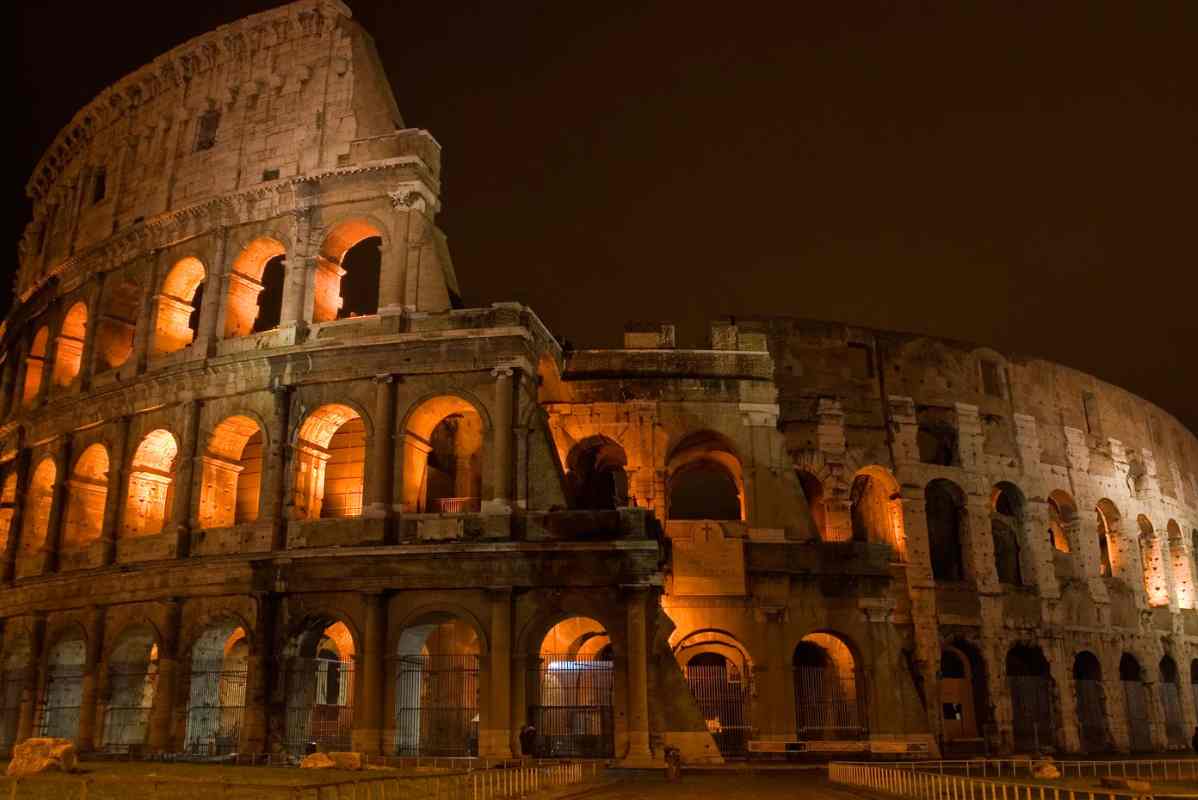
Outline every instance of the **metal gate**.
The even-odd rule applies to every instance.
[[[751,676],[742,674],[734,665],[731,670],[725,665],[703,664],[688,664],[685,669],[687,682],[707,723],[707,727],[723,756],[744,756],[748,754],[748,743],[752,736],[751,716],[752,688]]]
[[[351,749],[353,718],[353,662],[333,659],[296,657],[289,660],[285,671],[286,715],[285,748],[290,754],[299,756],[318,751],[347,751]]]
[[[535,727],[534,754],[539,757],[614,758],[614,718],[613,714],[614,674],[612,661],[582,660],[570,655],[543,656],[537,675],[538,703],[532,706],[530,723]]]
[[[7,754],[15,743],[17,728],[19,721],[21,698],[24,684],[29,672],[25,670],[0,671],[0,753]]]
[[[231,754],[238,750],[245,703],[247,668],[245,664],[234,664],[226,667],[222,660],[192,662],[185,751],[191,754],[214,756]]]
[[[118,663],[109,666],[109,700],[106,706],[103,731],[103,749],[122,752],[145,744],[149,727],[149,721],[157,680],[157,666],[140,663],[126,664]]]
[[[1054,744],[1051,693],[1048,676],[1039,675],[1013,675],[1008,677],[1012,704],[1014,745],[1017,750],[1035,751]]]
[[[1096,680],[1079,679],[1075,681],[1076,693],[1076,706],[1082,746],[1085,752],[1093,753],[1106,751],[1110,749],[1109,737],[1106,723],[1104,698],[1101,682]]]
[[[403,756],[476,756],[478,752],[479,722],[479,655],[421,655],[400,657],[396,686],[396,754]]]
[[[1160,697],[1164,713],[1165,725],[1168,746],[1176,748],[1186,748],[1187,744],[1183,719],[1178,684],[1166,681],[1159,683]]]
[[[795,682],[796,723],[799,739],[856,739],[864,737],[866,733],[864,710],[860,701],[856,678],[852,675],[845,675],[834,669],[820,666],[799,666],[794,668]]]
[[[39,736],[47,737],[75,739],[78,733],[80,710],[82,699],[82,683],[84,668],[78,665],[70,666],[52,666],[48,669],[39,716]]]
[[[1146,687],[1140,681],[1122,681],[1125,695],[1130,747],[1132,751],[1147,752],[1153,749],[1152,744],[1148,708],[1148,695]]]

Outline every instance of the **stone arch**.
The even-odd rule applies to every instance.
[[[1049,515],[1049,540],[1054,549],[1063,553],[1071,553],[1076,544],[1079,527],[1077,506],[1072,497],[1067,493],[1058,489],[1050,493],[1047,500]]]
[[[753,729],[754,689],[752,660],[746,647],[728,632],[711,629],[693,632],[680,640],[674,650],[674,655],[720,752],[724,756],[747,756]]]
[[[22,401],[24,405],[31,405],[39,395],[43,382],[49,343],[50,331],[48,326],[43,325],[36,331],[25,360],[25,368],[24,383],[22,393]]]
[[[720,655],[734,665],[743,674],[751,674],[755,663],[750,650],[735,635],[728,631],[714,628],[704,628],[690,632],[681,638],[671,647],[676,659],[683,668],[694,656],[708,653]]]
[[[1169,592],[1168,571],[1166,567],[1164,553],[1152,523],[1146,515],[1140,514],[1137,518],[1137,525],[1139,532],[1139,541],[1144,588],[1149,605],[1155,607],[1169,605]]]
[[[24,523],[20,541],[22,552],[32,556],[46,547],[58,470],[54,458],[48,455],[40,460],[32,474],[27,494],[27,504],[24,516]]]
[[[97,320],[94,344],[95,356],[98,372],[118,368],[127,362],[133,353],[136,326],[140,313],[142,290],[137,283],[126,278],[106,284]]]
[[[86,547],[101,537],[108,491],[109,458],[107,449],[104,444],[97,442],[87,447],[76,459],[68,485],[66,519],[62,543],[63,550]]]
[[[202,477],[199,506],[199,520],[201,528],[221,528],[258,521],[264,458],[266,450],[265,430],[256,415],[238,414],[225,418],[217,424],[208,438],[206,449],[202,457]]]
[[[925,488],[925,506],[932,571],[935,580],[952,582],[965,580],[966,576],[963,554],[966,524],[966,497],[960,487],[948,479],[939,478],[931,481]]]
[[[287,723],[282,746],[294,756],[304,755],[313,745],[319,750],[345,751],[351,749],[356,687],[354,668],[360,640],[357,633],[345,619],[334,613],[308,614],[294,626],[284,649],[284,690]]]
[[[1114,569],[1119,560],[1120,553],[1117,549],[1119,524],[1121,520],[1121,514],[1113,502],[1103,497],[1096,505],[1099,557],[1099,575],[1113,577],[1115,574]]]
[[[548,629],[539,639],[536,655],[537,671],[530,676],[536,680],[529,688],[531,723],[536,732],[531,751],[539,757],[580,757],[609,758],[614,756],[614,694],[615,687],[614,652],[608,627],[597,618],[579,615],[566,615]]]
[[[57,338],[53,380],[56,386],[68,386],[80,374],[84,344],[88,322],[88,308],[86,302],[78,301],[72,305],[65,315]]]
[[[1150,699],[1148,690],[1144,683],[1145,674],[1138,658],[1130,652],[1123,652],[1119,665],[1120,680],[1123,686],[1126,717],[1128,725],[1129,747],[1134,752],[1148,752],[1154,749],[1152,741],[1150,715]]]
[[[363,505],[366,455],[369,435],[363,414],[354,406],[344,403],[322,405],[308,414],[297,430],[294,444],[295,457],[293,495],[296,519],[343,518],[361,516]]]
[[[984,672],[977,667],[980,657],[974,648],[964,642],[954,642],[942,644],[938,674],[940,686],[941,718],[941,730],[946,750],[952,748],[972,749],[979,739],[982,731],[982,721],[979,717],[987,711]]]
[[[107,668],[107,693],[103,729],[103,749],[111,751],[125,751],[145,744],[149,733],[149,720],[157,683],[160,636],[156,628],[148,621],[127,625],[114,639],[105,661]]]
[[[865,688],[861,672],[862,661],[850,639],[836,631],[818,630],[807,634],[797,643],[793,655],[796,728],[800,739],[847,739],[862,738],[868,735],[868,717],[865,705]]]
[[[367,216],[358,216],[339,222],[328,229],[319,252],[315,281],[314,322],[327,322],[349,314],[352,309],[346,308],[343,293],[343,279],[347,276],[346,260],[353,249],[377,238],[380,248],[386,246],[386,226]],[[377,314],[379,298],[379,286],[381,275],[381,256],[378,265],[371,269],[369,275],[354,276],[354,283],[361,276],[360,288],[366,296],[361,299],[358,313]]]
[[[70,739],[75,739],[78,734],[79,714],[82,703],[82,683],[87,657],[87,638],[81,626],[71,623],[55,631],[53,637],[47,639],[45,676],[43,682],[41,699],[42,705],[38,722],[38,731],[41,736]]]
[[[1075,702],[1080,739],[1083,750],[1088,753],[1105,752],[1111,749],[1111,738],[1107,722],[1107,701],[1104,688],[1101,662],[1095,654],[1088,650],[1082,650],[1075,655],[1072,674],[1074,682]]]
[[[178,443],[174,435],[166,429],[158,428],[143,436],[131,462],[123,535],[130,537],[154,535],[162,532],[173,504],[176,463],[178,452]]]
[[[285,246],[278,240],[269,236],[260,236],[247,243],[234,261],[229,275],[225,309],[224,338],[236,338],[277,327],[282,299]]]
[[[1173,584],[1174,596],[1179,607],[1183,609],[1191,609],[1195,607],[1195,590],[1192,567],[1191,554],[1187,552],[1185,542],[1180,526],[1175,519],[1170,518],[1166,524],[1166,533]]]
[[[667,517],[671,519],[694,520],[701,519],[724,520],[745,520],[744,488],[742,464],[735,447],[728,438],[714,431],[705,430],[691,433],[685,436],[675,445],[667,459]]]
[[[1017,751],[1037,751],[1040,747],[1054,744],[1054,726],[1055,710],[1051,673],[1048,660],[1038,644],[1015,643],[1007,652],[1005,662],[1006,677],[1011,700],[1013,742]]]
[[[403,509],[410,512],[471,512],[480,509],[483,487],[484,450],[490,422],[481,404],[462,394],[448,393],[426,396],[413,405],[404,419]]]
[[[808,469],[796,467],[796,476],[801,492],[812,517],[813,524],[821,539],[830,540],[831,533],[827,523],[827,511],[824,487],[823,483],[817,475]]]
[[[239,615],[229,614],[210,621],[188,647],[184,661],[188,666],[188,694],[187,719],[184,750],[194,755],[221,756],[238,751],[245,705],[247,670],[251,643],[248,626]]]
[[[1158,687],[1163,712],[1167,744],[1170,749],[1187,748],[1187,740],[1181,704],[1179,672],[1175,660],[1166,652],[1159,661],[1158,670],[1160,680]]]
[[[202,299],[203,285],[206,279],[206,270],[202,262],[197,258],[190,256],[181,259],[174,264],[164,279],[157,300],[157,314],[152,353],[156,355],[164,355],[182,350],[192,343],[198,329],[198,320]]]
[[[854,540],[878,542],[890,546],[896,560],[905,562],[907,552],[906,539],[903,521],[901,491],[897,481],[889,470],[877,465],[869,465],[857,470],[850,489],[850,513]]]
[[[1024,586],[1028,577],[1024,566],[1026,502],[1021,490],[1011,482],[999,482],[991,489],[991,502],[990,525],[993,544],[995,569],[998,580],[1001,584]]]
[[[594,510],[610,510],[628,505],[629,484],[626,469],[628,459],[624,448],[614,440],[602,435],[594,435],[581,440],[571,448],[566,460],[566,482],[572,497],[574,508]]]

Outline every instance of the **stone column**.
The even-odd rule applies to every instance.
[[[147,743],[150,753],[171,752],[171,723],[176,693],[176,684],[178,672],[178,638],[182,605],[180,598],[171,598],[167,601],[167,609],[161,635],[162,640],[158,655],[158,675],[149,724]]]
[[[652,758],[649,748],[648,686],[647,666],[648,650],[647,646],[646,607],[647,590],[642,587],[634,587],[627,594],[627,665],[629,753],[625,763],[652,763]]]
[[[147,270],[147,282],[142,286],[141,310],[138,316],[135,331],[133,360],[137,374],[144,373],[148,366],[157,319],[158,310],[156,300],[159,283],[162,271],[162,253],[156,253],[152,267]]]
[[[270,592],[255,593],[256,615],[247,667],[247,679],[244,714],[239,750],[246,753],[262,753],[267,751],[268,711],[273,675],[277,667],[272,657],[277,596]]]
[[[512,758],[512,704],[511,700],[512,616],[512,592],[510,588],[489,591],[491,618],[489,665],[490,675],[488,703],[482,718],[487,726],[480,732],[480,756],[495,758]]]
[[[279,385],[272,388],[274,410],[269,439],[269,450],[265,489],[266,495],[263,513],[272,525],[271,550],[281,550],[286,548],[287,522],[291,505],[290,498],[286,497],[290,446],[288,439],[291,390],[289,386]]]
[[[221,227],[212,232],[214,242],[211,263],[205,264],[206,270],[203,301],[193,345],[193,357],[204,359],[215,352],[218,314],[223,311],[226,282],[224,278],[226,268],[224,255],[228,229]]]
[[[395,404],[395,378],[390,374],[379,374],[374,377],[375,393],[373,436],[368,448],[370,466],[367,487],[369,494],[364,516],[389,520],[391,516],[393,483],[392,474],[394,447],[394,428],[393,411]]]
[[[58,452],[55,458],[58,471],[56,477],[46,535],[45,548],[46,558],[44,563],[43,574],[57,571],[59,554],[67,515],[67,504],[69,500],[69,486],[72,463],[72,443],[70,434],[66,434],[59,441]]]
[[[363,651],[357,660],[361,667],[358,702],[355,709],[352,742],[353,751],[372,756],[382,754],[382,724],[386,645],[387,597],[382,593],[366,593],[363,598],[366,612],[365,617]]]
[[[130,424],[130,417],[126,415],[115,419],[116,430],[114,438],[114,446],[109,454],[110,460],[108,476],[108,492],[106,496],[101,535],[102,550],[101,565],[105,566],[113,564],[117,561],[117,545],[122,524],[128,483],[127,455]]]
[[[492,500],[484,506],[484,511],[499,513],[510,511],[510,502],[512,478],[513,396],[513,367],[498,367],[490,372],[496,378],[495,387],[495,404],[493,434],[493,453]]]
[[[171,517],[171,525],[167,530],[173,531],[175,538],[175,557],[186,558],[190,548],[190,535],[199,499],[203,470],[199,460],[203,455],[198,442],[200,430],[201,401],[193,399],[184,403],[181,409],[181,416],[184,422],[184,440],[181,445],[175,481],[176,495]]]
[[[770,698],[768,707],[755,709],[762,711],[760,717],[763,740],[786,741],[793,727],[793,688],[789,685],[790,665],[786,652],[785,631],[786,608],[765,608],[767,650],[764,681],[759,694],[759,698]],[[785,717],[785,710],[788,706],[791,710],[790,719]],[[781,701],[789,696],[789,703]]]
[[[313,209],[307,197],[297,197],[297,206],[290,212],[291,220],[290,232],[291,248],[287,253],[284,267],[285,273],[283,295],[281,305],[280,328],[296,327],[296,342],[302,341],[307,322],[311,321],[314,302],[314,279],[316,267],[316,253],[309,252],[309,243],[312,224]]]
[[[34,612],[32,626],[30,662],[26,667],[23,683],[20,703],[17,732],[14,744],[29,738],[34,734],[34,725],[38,696],[39,676],[43,671],[43,666],[46,632],[46,619],[45,612]]]
[[[80,391],[85,392],[89,389],[94,371],[94,351],[96,335],[99,324],[104,291],[109,273],[103,272],[96,276],[96,286],[93,296],[93,300],[88,309],[88,318],[85,330],[85,335],[82,347],[79,380]]]
[[[103,649],[105,610],[102,606],[89,607],[87,634],[87,651],[81,690],[81,698],[78,735],[76,741],[78,750],[83,753],[94,751],[97,714],[98,681]]]

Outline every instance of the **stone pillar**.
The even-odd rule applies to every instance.
[[[646,616],[646,603],[647,589],[635,586],[627,594],[627,655],[628,723],[629,750],[626,763],[652,763],[652,757],[649,747],[648,687],[647,662],[648,654]]]
[[[162,254],[157,253],[153,265],[147,272],[147,282],[142,286],[141,310],[138,316],[135,331],[133,360],[137,374],[141,374],[147,369],[151,352],[158,311],[156,300],[158,287],[162,271]]]
[[[313,209],[307,197],[296,197],[296,207],[290,212],[291,220],[290,232],[291,248],[287,254],[284,267],[285,274],[280,316],[280,328],[296,327],[296,342],[302,341],[307,322],[311,321],[314,302],[314,280],[317,264],[316,253],[308,252],[312,223]]]
[[[78,374],[80,391],[85,393],[89,389],[94,371],[94,350],[97,330],[99,325],[104,290],[110,273],[102,272],[95,277],[96,285],[93,295],[93,299],[88,308],[88,317],[82,347],[80,369]]]
[[[488,702],[483,718],[487,727],[480,732],[480,756],[495,758],[512,758],[512,683],[511,676],[512,640],[512,592],[510,587],[489,592],[491,619],[489,664],[490,676]]]
[[[384,697],[384,680],[386,659],[387,597],[381,593],[366,593],[363,598],[366,612],[365,617],[363,651],[357,660],[361,667],[361,677],[352,733],[352,750],[371,756],[382,754],[382,720]]]
[[[277,599],[277,595],[270,592],[255,593],[256,608],[254,630],[250,640],[251,648],[248,658],[244,716],[239,747],[242,753],[267,753],[269,702],[272,685],[272,677],[277,667],[272,657]]]
[[[0,420],[7,419],[15,404],[12,403],[15,383],[15,375],[17,370],[15,353],[11,354],[0,375]]]
[[[495,404],[493,434],[493,451],[492,500],[485,504],[483,510],[498,513],[510,511],[510,502],[512,481],[513,393],[513,367],[498,367],[490,373],[496,378],[495,387]]]
[[[45,612],[34,612],[32,624],[30,661],[26,668],[22,688],[16,737],[14,744],[24,741],[34,735],[34,725],[38,696],[39,676],[43,671],[43,666],[46,632],[46,619]]]
[[[271,550],[285,550],[288,515],[292,504],[286,496],[290,446],[288,439],[291,390],[289,386],[279,385],[272,388],[274,411],[270,426],[268,463],[264,489],[266,496],[263,513],[272,523]]]
[[[224,257],[228,229],[221,227],[212,232],[214,244],[210,263],[205,264],[206,270],[203,301],[193,345],[193,356],[202,359],[214,353],[217,339],[216,335],[218,316],[224,310],[226,281],[224,277],[227,270]]]
[[[84,753],[95,751],[95,740],[97,713],[98,681],[103,647],[105,609],[101,606],[89,607],[87,634],[87,651],[81,690],[81,699],[78,734],[76,741],[78,750]]]
[[[368,448],[370,466],[367,484],[368,500],[363,516],[388,520],[391,516],[393,483],[392,474],[394,450],[394,425],[393,412],[395,404],[395,378],[389,374],[375,375],[375,396],[373,436]]]
[[[181,416],[184,422],[184,440],[181,445],[175,481],[176,496],[169,529],[176,538],[175,556],[184,559],[190,550],[190,535],[199,500],[203,471],[200,461],[202,451],[198,443],[202,402],[194,399],[183,403],[181,410]]]
[[[181,599],[171,598],[167,601],[167,607],[158,656],[158,677],[150,717],[147,744],[149,751],[154,753],[171,752],[171,724],[176,694],[176,685],[178,674],[178,640],[181,612]]]
[[[127,456],[130,422],[130,416],[121,416],[115,420],[114,446],[109,454],[110,460],[108,476],[108,492],[106,497],[101,536],[102,549],[101,564],[105,566],[113,564],[117,561],[117,544],[123,519],[129,477],[127,463]]]
[[[0,566],[0,580],[8,584],[14,579],[16,558],[19,551],[21,533],[23,522],[23,512],[28,488],[30,457],[29,449],[23,446],[26,436],[24,427],[18,428],[17,454],[10,469],[14,470],[16,475],[16,491],[13,501],[13,512],[3,553],[3,560]]]
[[[69,488],[72,463],[72,443],[70,434],[66,434],[59,441],[58,451],[55,458],[58,471],[53,492],[50,515],[47,528],[45,546],[46,557],[43,573],[57,572],[58,566],[58,558],[67,516],[66,507],[69,500]]]
[[[767,654],[765,666],[764,673],[763,685],[759,691],[759,707],[754,711],[760,711],[760,724],[763,740],[784,741],[791,738],[790,734],[794,726],[794,691],[790,684],[791,664],[786,651],[785,632],[786,608],[765,608]],[[784,713],[788,706],[791,712],[788,719]],[[765,707],[760,707],[765,702],[770,703]],[[790,701],[783,702],[788,696]]]

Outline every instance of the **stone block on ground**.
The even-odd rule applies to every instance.
[[[299,764],[300,768],[309,769],[330,769],[335,768],[336,764],[329,754],[321,753],[313,753],[304,757]]]
[[[1061,777],[1060,770],[1052,760],[1043,760],[1035,764],[1032,773],[1034,777],[1041,779],[1055,779]]]
[[[15,746],[6,774],[11,777],[37,774],[52,769],[58,769],[64,772],[73,772],[76,768],[78,760],[75,747],[71,740],[56,738],[31,738]]]
[[[327,754],[332,760],[337,769],[348,770],[362,770],[364,765],[362,755],[355,752],[331,752]]]
[[[1151,793],[1152,789],[1152,785],[1149,781],[1111,776],[1113,777],[1104,777],[1100,779],[1101,784],[1104,788],[1119,789],[1137,793]]]

